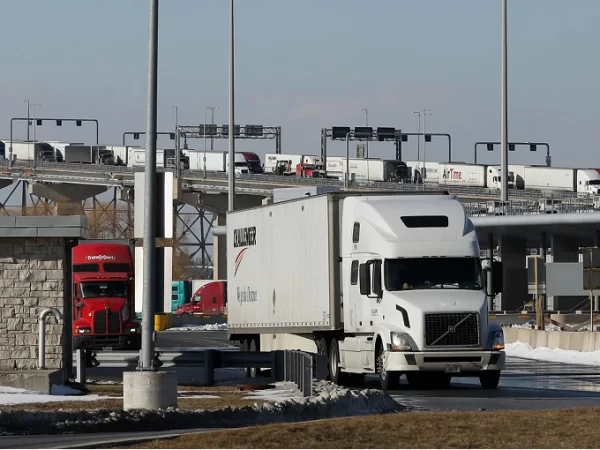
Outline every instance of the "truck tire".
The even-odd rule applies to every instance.
[[[376,372],[379,376],[380,383],[382,390],[395,390],[399,389],[400,383],[400,373],[396,372],[387,371],[383,370],[383,363],[384,347],[380,342],[377,347],[376,362]]]
[[[329,360],[329,349],[327,345],[327,340],[324,338],[322,338],[317,341],[317,354],[320,355],[325,355]],[[329,367],[329,361],[328,364],[329,372],[325,379],[326,381],[330,381],[331,379],[331,371]]]
[[[258,368],[250,368],[249,371],[249,376],[252,378],[256,378],[260,376],[261,376],[261,370]],[[257,342],[255,338],[251,338],[249,346],[249,351],[252,352],[258,352],[258,347]]]
[[[328,363],[330,380],[337,385],[341,385],[345,382],[347,374],[342,372],[339,366],[340,357],[339,346],[337,339],[333,338],[330,343],[329,348],[329,359]]]
[[[488,371],[479,375],[480,383],[483,389],[495,389],[498,387],[500,379],[500,371]]]

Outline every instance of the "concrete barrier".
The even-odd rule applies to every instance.
[[[527,343],[533,348],[545,347],[550,349],[554,349],[558,348],[566,350],[572,350],[584,352],[600,351],[600,333],[596,332],[581,332],[549,331],[520,328],[507,328],[504,329],[505,344],[518,342]]]

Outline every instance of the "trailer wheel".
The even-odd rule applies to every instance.
[[[480,383],[483,389],[495,389],[498,387],[500,379],[500,371],[488,371],[479,375]]]
[[[252,378],[256,378],[260,376],[261,372],[259,368],[250,368],[249,371],[249,376]],[[252,352],[257,352],[258,350],[258,346],[255,338],[250,339],[249,351]]]
[[[249,348],[248,341],[247,339],[243,339],[240,343],[240,351],[245,352],[250,351],[248,350]],[[244,376],[246,377],[250,377],[250,369],[246,367],[245,369],[244,367]]]

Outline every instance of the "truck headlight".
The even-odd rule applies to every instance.
[[[408,336],[404,333],[390,332],[391,344],[391,351],[410,351],[412,350]]]
[[[137,327],[127,327],[126,330],[126,332],[133,333],[139,333],[139,328]]]
[[[77,328],[76,330],[77,334],[89,334],[91,333],[91,329],[89,328]]]
[[[492,332],[492,349],[495,350],[504,350],[505,347],[503,331],[501,330],[497,330]]]

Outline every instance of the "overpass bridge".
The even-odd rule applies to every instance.
[[[144,167],[103,166],[99,165],[54,163],[42,161],[17,161],[10,167],[6,160],[0,164],[0,187],[8,196],[0,205],[0,214],[45,215],[86,214],[103,223],[102,227],[90,229],[90,237],[123,239],[133,237],[133,204],[135,197],[135,172],[143,172]],[[209,249],[212,245],[209,238],[213,225],[223,225],[227,201],[227,173],[208,172],[205,179],[202,171],[183,170],[177,188],[177,196],[174,200],[176,235],[185,235],[186,241],[178,240],[178,245],[186,248],[186,253],[201,260],[201,265],[207,267],[215,264]],[[343,188],[343,181],[331,179],[287,177],[268,174],[258,175],[236,175],[236,195],[240,207],[259,205],[264,200],[272,197],[274,189],[294,187],[325,186]],[[437,191],[444,190],[458,196],[468,214],[475,217],[487,216],[490,212],[486,202],[499,200],[499,191],[491,189],[430,184],[426,185],[402,184],[391,182],[374,182],[358,180],[352,184],[351,189],[402,191],[427,190]],[[509,203],[504,212],[513,215],[525,215],[540,212],[537,203],[540,198],[550,194],[532,190],[514,190],[509,192]],[[573,193],[555,192],[549,196],[562,203],[562,213],[588,213],[594,210],[594,199],[588,196],[579,196]],[[173,171],[173,169],[158,168],[158,172]],[[15,199],[17,203],[11,206],[10,202]]]

